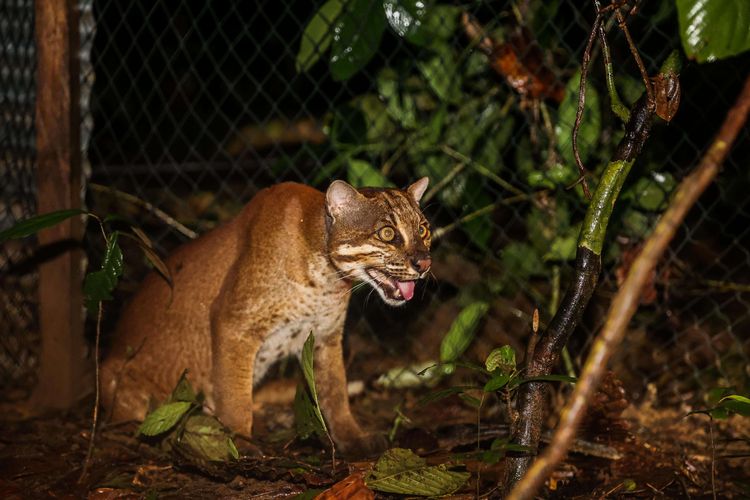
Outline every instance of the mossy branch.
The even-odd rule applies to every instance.
[[[625,135],[620,142],[597,187],[587,211],[579,238],[573,281],[568,288],[560,306],[545,332],[539,338],[531,359],[527,360],[526,376],[531,377],[550,374],[557,363],[561,352],[571,334],[576,327],[596,287],[601,267],[601,254],[608,224],[614,205],[632,165],[639,154],[649,134],[655,107],[645,94],[634,106],[626,127]],[[548,384],[541,382],[532,382],[523,385],[519,391],[518,402],[519,417],[513,430],[514,442],[534,450],[538,447],[545,407]],[[508,458],[508,484],[514,484],[522,478],[531,463],[533,455]]]
[[[626,279],[611,304],[605,324],[593,345],[573,394],[561,415],[560,424],[550,445],[507,498],[514,499],[532,498],[537,490],[565,455],[573,440],[577,429],[612,354],[623,338],[627,326],[637,308],[642,289],[690,209],[717,174],[733,143],[745,123],[750,112],[750,77],[748,77],[736,103],[729,112],[716,138],[696,170],[683,180],[676,192],[670,205],[661,218],[650,237],[646,241],[641,252],[630,268]]]

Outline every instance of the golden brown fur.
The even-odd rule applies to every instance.
[[[333,437],[342,451],[372,451],[378,442],[366,436],[352,416],[348,401],[341,343],[352,278],[369,280],[387,302],[398,304],[407,301],[413,292],[413,281],[423,276],[429,267],[429,238],[414,236],[425,231],[413,224],[427,226],[417,204],[427,184],[425,178],[404,191],[381,192],[362,190],[362,194],[338,180],[325,194],[304,185],[285,183],[260,191],[232,221],[177,249],[166,261],[173,279],[173,289],[154,272],[149,275],[124,311],[116,330],[112,350],[102,367],[104,399],[115,420],[143,419],[151,401],[164,400],[186,368],[192,382],[206,393],[207,403],[225,423],[237,431],[250,436],[252,426],[252,388],[275,360],[288,355],[299,355],[304,340],[311,330],[316,336],[315,373],[321,406]],[[390,209],[407,222],[400,221],[401,248],[392,241],[387,245],[375,232],[387,217]],[[361,248],[370,256],[381,253],[371,262],[355,253]]]

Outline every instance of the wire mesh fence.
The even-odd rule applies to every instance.
[[[480,360],[492,347],[508,343],[522,352],[534,307],[548,321],[568,280],[577,232],[586,204],[579,188],[568,189],[576,177],[570,138],[575,111],[580,63],[593,18],[593,6],[569,2],[438,3],[423,13],[405,10],[400,2],[239,2],[94,0],[95,36],[90,40],[94,80],[89,109],[83,114],[94,126],[87,152],[91,165],[90,208],[99,214],[118,213],[138,222],[163,253],[188,239],[184,228],[201,233],[232,216],[259,188],[290,179],[324,189],[334,177],[359,185],[403,185],[424,174],[432,180],[425,210],[439,238],[434,248],[436,282],[428,282],[411,307],[391,311],[364,293],[354,298],[348,320],[350,351],[363,354],[355,365],[367,377],[436,358],[441,337],[462,307],[476,300],[492,305],[470,354]],[[748,131],[744,133],[716,185],[699,202],[646,290],[631,332],[613,367],[637,398],[652,383],[663,394],[684,401],[718,385],[748,386],[750,265],[747,184]],[[704,151],[750,67],[748,56],[709,65],[688,64],[682,72],[683,98],[679,113],[669,125],[657,125],[625,188],[608,233],[602,281],[584,320],[570,345],[574,363],[579,362],[639,244],[666,205],[671,190]],[[19,171],[32,176],[33,132],[17,102],[33,106],[33,93],[23,101],[13,89],[32,87],[33,57],[15,58],[3,75],[1,113],[14,113],[15,128],[3,128],[3,210],[8,214],[21,192],[34,198],[30,180],[12,181]],[[602,65],[595,56],[580,141],[592,185],[623,133],[609,106]],[[681,47],[672,2],[645,2],[629,25],[650,74],[654,74],[671,50]],[[633,103],[643,87],[624,38],[616,25],[607,25],[616,81],[625,102]],[[135,249],[126,256],[127,274],[118,298],[125,299],[148,268]],[[23,21],[2,22],[0,35],[27,52],[33,50],[32,38],[22,42]],[[29,2],[7,2],[7,18],[31,21]],[[19,327],[26,345],[34,345],[33,321]],[[4,319],[25,309],[4,296]],[[23,355],[10,345],[1,354],[20,365]],[[346,53],[343,39],[359,34],[357,49]],[[19,214],[5,215],[11,221],[34,211],[28,199]],[[146,204],[160,209],[178,222],[156,215]],[[420,29],[411,29],[408,16],[421,18]]]
[[[35,180],[34,106],[35,98],[35,58],[33,1],[0,1],[0,129],[0,230],[8,228],[16,222],[34,215],[36,211]],[[22,399],[29,394],[25,391],[34,384],[39,339],[36,318],[36,273],[22,266],[34,251],[32,246],[14,242],[0,246],[0,392],[9,400]]]

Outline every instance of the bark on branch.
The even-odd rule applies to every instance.
[[[597,187],[586,214],[579,239],[574,275],[556,315],[552,319],[547,329],[538,340],[531,359],[527,360],[526,376],[531,377],[550,374],[557,363],[561,352],[569,337],[576,327],[596,287],[601,267],[601,255],[605,233],[614,204],[631,167],[648,137],[655,107],[645,95],[634,106],[627,124],[625,135],[619,144],[611,162],[607,166]],[[531,382],[520,386],[518,398],[519,417],[515,425],[513,437],[515,442],[534,450],[530,455],[508,458],[508,484],[514,484],[522,478],[529,466],[538,447],[549,385],[544,382]]]
[[[639,256],[630,268],[627,278],[617,294],[610,307],[605,325],[594,343],[572,397],[562,412],[560,424],[549,447],[535,462],[524,478],[517,484],[508,497],[514,500],[532,498],[534,494],[566,454],[588,405],[589,401],[597,387],[611,354],[621,341],[627,326],[638,305],[641,290],[691,207],[717,174],[733,142],[746,121],[750,107],[750,78],[749,76],[737,101],[730,110],[716,138],[699,165],[679,186],[671,203],[645,244]]]

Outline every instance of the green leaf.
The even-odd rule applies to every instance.
[[[510,442],[508,438],[496,438],[491,444],[490,449],[495,450],[501,450],[519,452],[528,452],[532,451],[531,447],[522,445],[516,443]]]
[[[699,62],[711,62],[736,55],[750,48],[750,3],[746,0],[676,0],[680,35],[683,48],[688,57]]]
[[[575,259],[577,248],[578,237],[577,232],[562,235],[555,238],[550,245],[549,251],[543,256],[543,261],[570,261]]]
[[[498,110],[498,120],[490,125],[480,146],[480,150],[476,159],[480,163],[486,166],[492,172],[496,174],[500,173],[504,165],[503,154],[515,128],[515,124],[512,116],[506,116],[500,120],[500,114],[501,110]]]
[[[395,448],[386,451],[377,462],[374,468],[365,478],[366,485],[371,489],[384,492],[408,495],[433,496],[447,495],[454,492],[463,486],[471,475],[466,472],[449,471],[445,465],[428,466],[425,460],[407,449]]]
[[[168,403],[161,406],[149,414],[148,414],[138,430],[139,434],[147,436],[153,436],[161,434],[168,431],[173,428],[182,417],[191,407],[191,402],[180,402]]]
[[[403,90],[399,76],[392,68],[386,67],[378,73],[377,80],[378,93],[386,103],[386,108],[388,115],[405,128],[412,129],[418,126],[416,114],[416,103],[413,95]]]
[[[624,198],[633,200],[636,206],[641,209],[654,212],[665,210],[668,198],[674,189],[676,184],[674,177],[668,173],[653,172],[649,176],[639,178],[637,182],[623,194]]]
[[[378,377],[375,383],[378,387],[382,387],[392,389],[402,389],[434,386],[440,379],[441,372],[437,365],[433,360],[420,363],[408,366],[402,366],[394,367]]]
[[[566,86],[565,95],[559,109],[555,132],[560,152],[566,167],[577,172],[572,146],[572,131],[574,126],[578,103],[578,97],[580,81],[580,71],[571,77]],[[584,112],[578,135],[578,146],[581,159],[585,164],[596,148],[601,130],[601,110],[598,93],[595,88],[587,84],[586,89],[586,100]]]
[[[365,138],[368,143],[384,142],[384,148],[392,146],[394,142],[393,137],[396,133],[396,126],[394,122],[387,111],[386,107],[376,94],[371,93],[358,96],[351,102],[351,106],[359,110],[365,122],[366,131]]]
[[[448,5],[433,5],[420,0],[384,0],[383,5],[386,18],[392,29],[397,35],[418,46],[433,47],[438,43],[442,43],[453,35],[457,26],[460,7]]]
[[[750,398],[743,396],[735,394],[734,394],[723,397],[720,401],[720,403],[728,400],[732,400],[740,402],[747,404],[750,404]]]
[[[485,385],[482,389],[486,392],[493,392],[499,390],[507,385],[511,378],[509,374],[502,373],[498,373],[491,378]]]
[[[296,59],[296,68],[299,73],[304,72],[314,65],[330,46],[332,39],[333,27],[341,12],[343,5],[343,0],[329,0],[318,10],[308,24],[303,33],[301,38],[300,47]]]
[[[421,406],[437,401],[444,399],[453,395],[463,393],[468,387],[462,387],[456,386],[445,389],[433,392],[426,395],[419,399],[417,405]]]
[[[368,0],[349,0],[335,25],[330,60],[330,68],[333,78],[338,81],[347,80],[365,66],[377,51],[386,23],[382,5],[378,2],[372,2]]]
[[[448,43],[437,45],[433,48],[436,53],[432,58],[417,63],[418,68],[429,85],[437,97],[446,102],[454,104],[460,102],[463,97],[460,91],[461,76],[461,72],[456,70],[455,56],[452,48]]]
[[[744,396],[734,394],[723,397],[719,402],[719,407],[724,408],[732,412],[745,416],[750,416],[750,399]]]
[[[502,251],[501,258],[504,268],[510,277],[515,278],[519,282],[525,282],[528,277],[542,275],[544,272],[544,266],[540,257],[532,245],[520,242],[510,242]]]
[[[720,420],[724,420],[729,418],[730,414],[729,410],[724,407],[719,407],[708,411],[708,414],[713,418]],[[701,412],[695,412],[698,413],[703,413]]]
[[[313,333],[311,331],[303,346],[301,361],[303,373],[309,389],[314,401],[317,403],[317,394],[315,386],[314,373],[314,347],[315,341]]]
[[[622,217],[624,231],[627,235],[632,236],[637,238],[641,238],[650,232],[652,224],[652,221],[649,216],[640,211],[630,207],[625,210],[625,212]]]
[[[505,346],[493,349],[487,357],[485,363],[485,368],[491,372],[499,368],[501,374],[509,374],[516,370],[516,354],[514,349],[509,345],[503,345]]]
[[[479,399],[466,393],[461,393],[457,396],[469,405],[477,409],[481,408],[483,402]]]
[[[103,261],[100,270],[92,272],[86,275],[83,288],[87,308],[91,311],[95,310],[98,306],[98,302],[112,299],[111,293],[116,286],[119,278],[122,274],[123,268],[123,257],[122,252],[117,242],[119,232],[115,231],[109,236]]]
[[[422,17],[422,23],[417,26],[413,37],[408,38],[409,41],[416,44],[418,40],[425,40],[426,45],[432,45],[434,41],[443,42],[452,37],[455,32],[458,25],[459,15],[462,11],[461,7],[454,5],[428,5],[426,12]]]
[[[489,303],[478,301],[467,306],[461,311],[453,322],[448,332],[442,340],[440,348],[440,359],[441,363],[448,363],[454,361],[465,352],[471,343],[475,335],[476,330],[481,320],[489,309]]]
[[[476,100],[461,107],[456,116],[452,117],[451,123],[446,131],[445,142],[452,147],[467,156],[471,157],[475,147],[480,140],[487,137],[491,130],[502,123],[503,115],[501,104],[495,101],[484,102]],[[491,168],[495,165],[491,165],[487,168]]]
[[[530,447],[512,443],[506,438],[495,438],[491,444],[490,449],[486,451],[481,455],[480,459],[485,462],[490,463],[496,463],[505,456],[508,451],[527,453],[531,451]]]
[[[53,226],[74,216],[87,214],[86,211],[78,209],[67,209],[43,214],[32,217],[19,222],[4,231],[0,232],[0,243],[12,239],[22,238],[36,233],[43,229]]]
[[[577,168],[574,163],[568,163],[564,164],[556,163],[547,170],[533,170],[528,173],[526,179],[529,185],[534,188],[541,188],[554,189],[558,186],[567,186],[574,182],[577,178],[578,174]]]
[[[192,415],[186,421],[184,429],[177,444],[183,453],[187,454],[192,459],[198,461],[220,461],[224,462],[239,458],[239,453],[230,435],[224,427],[215,417],[206,415]]]
[[[328,433],[326,425],[320,409],[314,378],[314,347],[315,339],[312,330],[304,344],[301,357],[302,370],[306,381],[313,406],[315,415],[318,419],[322,428],[326,434]]]
[[[297,388],[293,406],[294,412],[295,434],[302,439],[307,439],[312,435],[316,435],[321,438],[325,436],[325,430],[318,415],[315,405],[312,401],[304,385],[299,384]]]
[[[463,194],[464,199],[462,200],[465,208],[466,216],[489,205],[494,201],[486,191],[485,184],[481,179],[473,175],[463,176],[467,178]],[[473,244],[483,251],[488,251],[489,244],[493,233],[493,224],[489,214],[484,214],[463,223],[462,228],[463,232],[469,236]]]
[[[416,170],[419,176],[427,176],[433,179],[441,179],[449,174],[454,167],[450,158],[443,154],[438,155],[434,154],[422,155],[411,155],[417,165]],[[460,207],[463,203],[467,182],[467,175],[460,174],[438,192],[438,196],[442,202],[446,205],[456,208]]]
[[[349,159],[348,164],[348,182],[356,187],[392,187],[393,185],[380,171],[371,166],[369,162],[356,159]]]
[[[723,398],[734,393],[734,388],[730,387],[716,387],[711,389],[706,393],[705,398],[708,405],[714,406],[718,405]]]
[[[420,30],[425,14],[425,3],[421,0],[383,0],[383,7],[386,19],[393,30],[398,36],[418,45],[424,45],[430,41],[425,30]]]
[[[197,404],[199,403],[197,395],[191,384],[187,378],[187,370],[184,370],[170,397],[168,402],[187,402]]]

